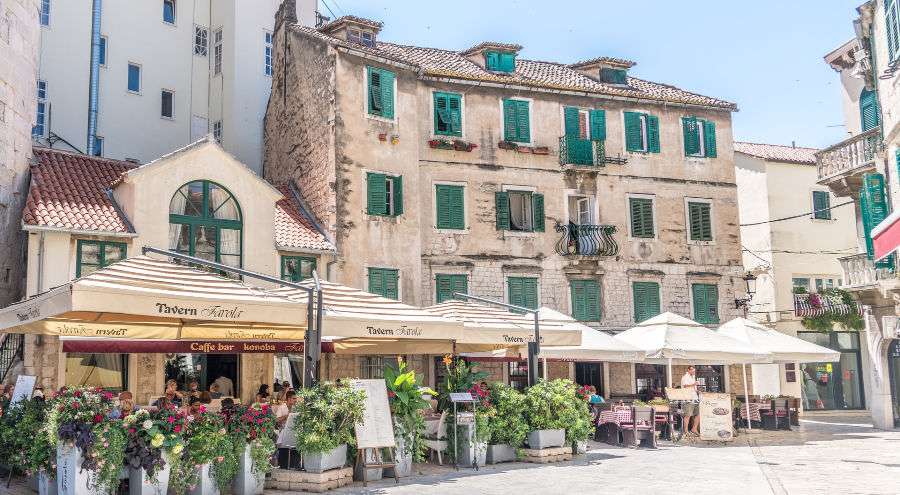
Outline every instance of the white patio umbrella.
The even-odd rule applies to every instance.
[[[668,383],[672,387],[672,364],[738,364],[771,362],[771,354],[764,350],[755,348],[747,344],[716,332],[699,323],[673,313],[667,312],[649,319],[614,337],[645,351],[647,362],[661,362],[667,364]],[[745,401],[749,398],[746,375],[744,370],[744,387]]]
[[[582,330],[581,345],[575,346],[541,346],[539,357],[545,359],[549,358],[560,359],[617,362],[633,362],[644,361],[645,352],[626,342],[616,339],[603,331],[592,329]]]

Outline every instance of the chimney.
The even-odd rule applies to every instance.
[[[794,141],[792,141],[792,148],[796,148],[796,142]]]
[[[277,31],[281,28],[283,23],[296,24],[298,21],[297,15],[296,0],[283,0],[278,10],[275,15],[275,25],[274,30]]]

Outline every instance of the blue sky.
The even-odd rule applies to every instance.
[[[451,2],[400,0],[321,0],[338,15],[353,14],[385,22],[380,38],[386,41],[459,50],[485,40],[520,43],[524,48],[520,55],[530,59],[570,62],[601,56],[614,56],[637,61],[633,75],[736,102],[741,110],[734,114],[735,140],[824,147],[846,138],[840,103],[840,86],[837,74],[823,62],[823,56],[853,36],[852,19],[861,0],[677,0],[617,1],[455,0]]]

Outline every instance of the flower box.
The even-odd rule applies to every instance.
[[[198,468],[199,474],[199,478],[197,484],[189,491],[189,495],[219,495],[219,491],[217,483],[210,470],[211,465],[207,463]]]
[[[522,146],[518,146],[516,150],[520,153],[531,154],[533,150],[531,147]]]
[[[57,493],[60,495],[81,495],[95,492],[94,482],[93,484],[94,473],[90,471],[82,469],[83,455],[81,449],[77,448],[73,446],[60,443],[57,449]]]
[[[550,151],[549,147],[545,146],[540,146],[538,147],[534,147],[533,150],[533,154],[540,155],[549,155]]]
[[[303,466],[304,470],[315,473],[321,473],[331,469],[335,469],[343,467],[346,463],[347,451],[347,445],[343,444],[328,452],[318,453],[302,452]]]
[[[253,460],[250,453],[250,446],[247,444],[240,459],[239,468],[232,485],[232,490],[234,495],[259,495],[263,494],[265,479],[265,475],[253,469]]]
[[[170,472],[170,465],[167,454],[162,454],[165,461],[165,465],[156,471],[155,482],[149,478],[146,471],[142,468],[128,468],[129,490],[129,495],[166,495],[168,488]]]
[[[516,143],[508,141],[501,141],[497,144],[500,149],[509,150],[515,150],[519,147]]]
[[[449,141],[445,140],[437,139],[432,140],[428,141],[429,147],[433,149],[442,149],[449,150],[454,149],[454,144]]]
[[[517,460],[517,453],[515,448],[507,444],[493,444],[487,446],[486,459],[486,464],[495,464],[505,462],[512,462]]]
[[[554,429],[552,430],[534,430],[530,432],[527,437],[527,441],[529,448],[535,450],[561,447],[565,445],[565,429]]]

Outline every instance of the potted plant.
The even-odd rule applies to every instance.
[[[550,151],[549,147],[545,146],[539,146],[533,148],[533,153],[537,155],[547,155],[551,152]]]
[[[134,494],[163,495],[167,492],[172,460],[180,457],[184,447],[181,436],[184,428],[184,416],[175,407],[167,407],[151,413],[147,410],[139,410],[123,418],[122,422],[127,434],[125,453],[126,465],[129,469],[129,493]]]
[[[11,407],[7,406],[4,413],[0,418],[0,462],[8,468],[33,478],[35,483],[33,488],[42,495],[57,493],[55,477],[55,455],[51,455],[52,448],[48,436],[42,431],[48,411],[47,402],[42,397],[24,400]]]
[[[57,451],[57,489],[60,494],[102,493],[113,492],[118,488],[120,473],[124,466],[124,453],[127,437],[120,420],[110,419],[108,415],[113,407],[112,400],[113,394],[97,388],[72,388],[61,390],[51,399],[45,429],[53,446]]]
[[[211,495],[219,493],[219,485],[226,487],[231,485],[237,471],[237,456],[231,455],[232,468],[214,469],[213,466],[221,466],[226,463],[226,453],[235,451],[221,415],[208,412],[202,405],[199,414],[187,416],[183,439],[186,446],[178,462],[174,463],[170,475],[170,489],[177,495],[188,493],[192,495]],[[224,475],[221,484],[215,475],[217,472]]]
[[[442,359],[446,370],[444,382],[440,385],[439,407],[444,410],[452,411],[452,404],[449,399],[449,394],[457,392],[468,392],[480,400],[475,405],[475,423],[474,427],[475,435],[471,435],[472,427],[468,425],[458,425],[455,417],[451,414],[447,414],[447,421],[448,439],[458,438],[457,451],[450,454],[461,464],[469,465],[476,461],[484,465],[489,437],[489,426],[487,420],[492,411],[486,396],[488,392],[486,387],[481,387],[480,383],[489,375],[477,369],[477,365],[467,363],[462,359],[453,360],[449,354]],[[455,428],[455,437],[453,432]]]
[[[508,150],[516,150],[518,147],[517,143],[509,141],[503,140],[498,143],[498,147],[501,149]]]
[[[422,462],[425,458],[426,447],[423,441],[425,433],[425,424],[423,410],[429,407],[429,402],[422,396],[427,395],[438,395],[435,391],[418,385],[415,372],[408,369],[407,364],[402,358],[397,357],[398,364],[396,368],[390,365],[385,366],[383,374],[385,378],[397,445],[395,450],[396,460],[396,465],[393,469],[398,477],[405,477],[411,474],[413,462]]]
[[[344,467],[347,456],[347,444],[354,442],[354,425],[362,422],[364,408],[365,392],[351,387],[330,382],[322,382],[312,387],[297,390],[298,403],[294,407],[294,412],[298,414],[294,422],[294,428],[296,439],[296,449],[302,456],[304,469],[311,472],[320,473],[330,469]]]
[[[528,433],[528,428],[523,414],[525,397],[521,392],[507,385],[500,383],[493,383],[490,388],[490,398],[496,411],[489,419],[489,425],[490,437],[487,449],[486,462],[490,464],[513,461],[517,459],[517,450],[521,448]]]
[[[586,440],[590,433],[590,414],[587,402],[577,395],[577,387],[571,380],[559,379],[550,381],[543,380],[528,389],[525,395],[525,417],[530,429],[526,439],[530,449],[540,449],[560,447],[576,440]]]
[[[233,441],[233,451],[238,454],[238,469],[232,485],[235,495],[263,494],[265,476],[271,471],[272,467],[270,460],[276,449],[275,443],[276,431],[276,417],[268,404],[254,404],[247,407],[239,407],[231,412],[230,431]]]
[[[566,442],[571,445],[573,454],[579,454],[586,453],[587,449],[587,441],[593,433],[594,427],[589,404],[594,391],[592,387],[586,386],[580,387],[569,380],[562,380],[569,383],[569,390],[573,390],[574,394],[569,394],[570,406],[562,412],[568,425],[566,429]]]
[[[653,408],[655,412],[669,412],[670,408],[670,404],[668,400],[664,398],[660,397],[656,397],[647,402],[647,406],[648,405]]]

